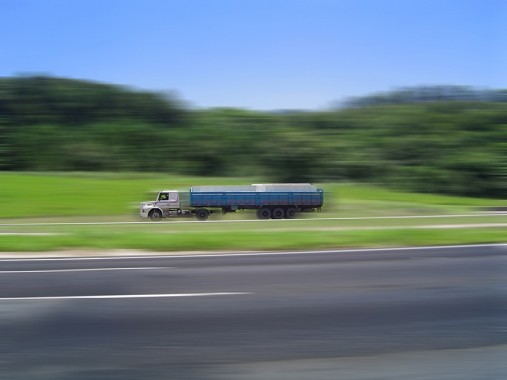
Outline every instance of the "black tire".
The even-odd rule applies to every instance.
[[[198,209],[196,212],[196,216],[197,220],[202,221],[204,221],[208,219],[209,215],[209,211],[206,209]]]
[[[275,219],[280,219],[284,218],[285,214],[285,212],[283,208],[277,207],[272,212],[272,218]]]
[[[156,208],[149,213],[149,217],[151,221],[160,221],[162,218],[162,212]]]
[[[256,213],[257,214],[257,218],[263,220],[271,218],[271,211],[269,208],[263,207],[259,209],[258,209]]]
[[[290,219],[294,219],[296,216],[298,212],[297,208],[293,207],[289,207],[286,211],[285,216],[285,218]]]

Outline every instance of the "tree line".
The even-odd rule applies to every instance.
[[[349,180],[374,182],[408,190],[460,195],[506,198],[507,192],[507,104],[504,90],[476,90],[467,87],[447,86],[412,88],[350,100],[333,109],[323,111],[271,112],[227,108],[213,109],[192,109],[173,95],[142,91],[124,87],[72,79],[35,76],[0,78],[0,170],[19,171],[127,171],[166,172],[213,176],[259,176],[267,180],[284,182]]]

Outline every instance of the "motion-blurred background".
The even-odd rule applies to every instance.
[[[203,176],[252,176],[278,182],[364,180],[411,191],[503,198],[507,192],[507,101],[506,66],[504,43],[507,5],[501,1],[305,1],[113,1],[5,1],[0,2],[3,42],[0,63],[0,171],[108,171],[175,173]]]

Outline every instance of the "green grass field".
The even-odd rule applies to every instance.
[[[200,178],[166,175],[162,176],[153,174],[99,173],[12,173],[0,172],[0,219],[13,218],[80,216],[110,216],[123,219],[133,213],[133,205],[137,206],[140,202],[154,197],[157,190],[166,189],[184,189],[197,183],[205,185],[219,183],[230,184],[243,183],[241,179],[230,179]]]
[[[319,184],[325,191],[325,204],[323,212],[309,214],[304,220],[254,221],[254,213],[245,212],[224,216],[213,216],[210,220],[224,220],[224,223],[195,222],[191,219],[175,219],[168,222],[112,225],[77,225],[64,223],[115,221],[123,222],[138,221],[137,215],[139,202],[153,199],[158,189],[185,189],[191,186],[217,184],[225,185],[258,183],[263,181],[257,178],[212,178],[130,173],[4,173],[0,174],[0,251],[8,252],[97,249],[128,249],[162,251],[181,251],[295,249],[421,245],[506,242],[507,215],[478,215],[479,209],[507,205],[506,201],[399,192],[371,185],[340,183]],[[366,217],[412,216],[441,216],[416,219],[360,219]],[[62,223],[57,225],[32,225],[45,222]],[[455,214],[472,214],[464,217],[444,216]]]

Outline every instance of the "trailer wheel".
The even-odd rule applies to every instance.
[[[258,209],[256,213],[258,219],[262,219],[263,220],[271,218],[271,211],[269,208],[263,207],[259,209]]]
[[[278,207],[274,209],[272,213],[272,218],[275,219],[281,219],[285,216],[285,212],[283,208]]]
[[[204,221],[208,219],[209,215],[209,211],[206,209],[198,209],[196,212],[196,216],[197,220],[202,221]]]
[[[296,217],[297,213],[297,208],[293,207],[289,207],[286,211],[285,216],[285,218],[290,219],[292,219]]]
[[[160,221],[162,218],[162,214],[160,210],[154,209],[149,213],[149,217],[151,221]]]

